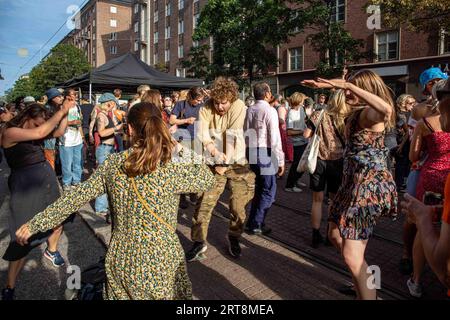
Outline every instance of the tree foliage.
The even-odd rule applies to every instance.
[[[25,78],[17,80],[13,88],[9,91],[8,100],[11,101],[18,97],[30,95],[36,97],[43,96],[46,90],[58,84],[85,73],[89,71],[91,67],[83,51],[72,45],[60,44],[53,48],[48,56],[32,69],[29,74],[29,78]]]
[[[206,68],[198,63],[206,60],[205,46],[195,50],[183,64],[195,74],[206,74],[206,78],[213,78],[220,75],[230,76],[236,79],[241,84],[248,84],[264,75],[270,67],[276,67],[278,63],[275,47],[288,41],[289,37],[293,36],[295,29],[300,30],[312,22],[323,8],[314,1],[292,0],[285,1],[279,0],[210,0],[202,10],[194,36],[194,40],[204,40],[211,36],[213,40],[213,50],[212,65]]]
[[[368,4],[380,5],[381,11],[382,19],[386,26],[393,27],[397,27],[403,24],[413,31],[436,31],[441,29],[450,30],[450,1],[446,0],[399,0],[395,1],[387,0],[371,0]]]

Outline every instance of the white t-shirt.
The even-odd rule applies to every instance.
[[[81,132],[80,133],[79,127],[76,127],[68,126],[64,135],[62,139],[61,140],[62,144],[66,147],[70,147],[77,146],[83,143]],[[69,110],[68,117],[68,122],[72,121],[81,120],[81,115],[77,106],[75,106]]]
[[[296,130],[305,130],[306,128],[306,121],[305,123],[306,116],[303,107],[300,107],[298,110],[292,109],[289,110],[287,120],[287,129]],[[289,136],[294,147],[295,146],[300,146],[308,143],[308,139],[304,138],[301,134],[297,136]]]

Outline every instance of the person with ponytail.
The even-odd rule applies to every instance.
[[[10,243],[4,254],[3,259],[9,262],[8,274],[6,287],[2,292],[2,300],[13,300],[16,281],[18,276],[26,261],[26,257],[31,250],[46,241],[48,246],[44,253],[45,257],[50,260],[55,267],[64,266],[64,261],[57,249],[59,239],[63,230],[61,221],[44,232],[37,233],[31,238],[26,246],[20,246],[15,235],[18,228],[56,200],[60,194],[55,172],[46,158],[44,152],[44,140],[58,137],[64,134],[67,126],[67,115],[69,111],[76,103],[69,95],[59,109],[51,118],[48,110],[40,104],[31,104],[12,120],[6,124],[2,137],[2,145],[7,162],[11,170],[8,180],[10,195],[9,205],[10,211],[9,223],[10,237]]]
[[[39,232],[43,232],[56,226],[73,212],[78,210],[89,201],[105,193],[108,194],[113,221],[112,236],[105,260],[106,282],[103,295],[105,299],[135,300],[139,299],[150,300],[192,299],[192,287],[187,273],[184,252],[176,232],[179,196],[184,193],[205,192],[215,185],[214,175],[198,155],[193,162],[192,151],[182,147],[172,138],[162,118],[160,110],[154,105],[149,103],[139,103],[131,109],[128,116],[128,128],[131,137],[132,147],[127,151],[110,155],[98,168],[89,179],[62,197],[19,229],[16,236],[22,244],[26,244],[31,236]]]

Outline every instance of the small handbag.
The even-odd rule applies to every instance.
[[[297,172],[304,172],[308,171],[311,175],[315,172],[317,164],[317,160],[321,138],[318,134],[318,130],[322,121],[324,114],[325,110],[322,110],[320,114],[316,128],[314,134],[312,138],[308,144],[301,158],[297,168]]]

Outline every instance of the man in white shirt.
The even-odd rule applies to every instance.
[[[64,136],[59,139],[59,154],[61,162],[63,190],[66,191],[70,190],[71,186],[75,186],[81,182],[83,167],[83,160],[82,153],[83,145],[82,122],[82,116],[80,107],[76,105],[68,111],[68,125]],[[65,94],[75,96],[76,92],[71,89]]]
[[[267,83],[259,83],[254,86],[253,91],[256,102],[254,105],[248,108],[245,125],[245,129],[247,148],[247,154],[251,169],[256,175],[255,195],[251,204],[250,214],[247,224],[247,231],[251,234],[268,234],[271,230],[265,227],[264,221],[268,211],[275,200],[276,192],[276,175],[282,176],[284,173],[285,164],[279,128],[279,123],[277,111],[268,104],[272,99],[272,95],[270,87]]]

